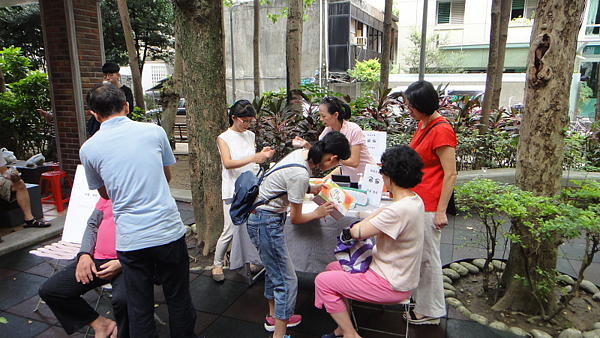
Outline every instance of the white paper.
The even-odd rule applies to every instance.
[[[97,190],[89,190],[83,165],[78,165],[75,176],[63,230],[62,241],[79,244],[81,244],[84,231],[87,226],[87,222],[95,207],[100,197]]]
[[[376,165],[366,164],[365,171],[363,177],[362,190],[367,190],[368,204],[374,206],[379,206],[381,202],[382,193],[384,185],[382,176],[379,173],[380,167]]]
[[[377,163],[381,163],[381,155],[386,151],[387,134],[386,132],[378,131],[363,131],[364,136],[365,134],[367,148],[368,148],[371,155]]]

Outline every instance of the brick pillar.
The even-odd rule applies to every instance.
[[[56,139],[58,155],[62,170],[66,170],[72,178],[79,160],[79,148],[87,140],[86,121],[88,117],[85,113],[85,94],[97,83],[101,83],[102,79],[101,67],[103,62],[103,51],[101,31],[101,23],[99,2],[95,0],[39,0],[40,6],[48,72],[51,86],[50,91],[56,131]]]

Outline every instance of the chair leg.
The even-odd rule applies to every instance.
[[[157,315],[155,311],[154,316],[155,320],[161,325],[163,326],[167,324],[158,316],[158,313]]]

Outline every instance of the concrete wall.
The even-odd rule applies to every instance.
[[[285,0],[272,0],[270,5],[262,5],[260,19],[260,58],[261,92],[276,91],[286,87],[286,55],[285,44],[286,18],[280,18],[275,24],[267,17],[267,13],[280,14],[283,7],[288,5]],[[237,99],[253,99],[253,37],[254,33],[253,22],[253,3],[232,7],[234,53]],[[304,23],[303,28],[302,55],[302,78],[315,77],[315,71],[319,69],[319,2],[315,1],[306,12],[307,19]],[[229,8],[224,7],[225,46],[226,80],[228,102],[231,102],[232,93],[231,72],[231,42]]]

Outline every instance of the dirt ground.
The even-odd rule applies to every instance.
[[[171,167],[172,171],[172,179],[169,185],[171,188],[180,189],[190,190],[191,186],[190,181],[190,177],[188,157],[187,155],[176,155],[176,164]]]
[[[456,298],[462,302],[464,306],[473,313],[483,315],[491,321],[501,321],[510,327],[515,326],[529,332],[533,329],[544,331],[550,334],[554,337],[558,337],[560,332],[568,328],[576,328],[582,331],[588,331],[593,329],[593,324],[598,321],[600,314],[600,303],[592,300],[592,296],[583,291],[580,291],[580,296],[572,299],[566,308],[561,311],[555,318],[548,323],[537,317],[528,316],[522,313],[511,311],[506,311],[498,312],[491,309],[495,298],[495,290],[491,289],[485,294],[482,287],[483,283],[483,273],[477,274],[470,274],[461,278],[452,284],[457,289]],[[554,291],[558,295],[562,293],[561,288],[557,286]],[[500,300],[503,290],[502,289],[497,297]]]

